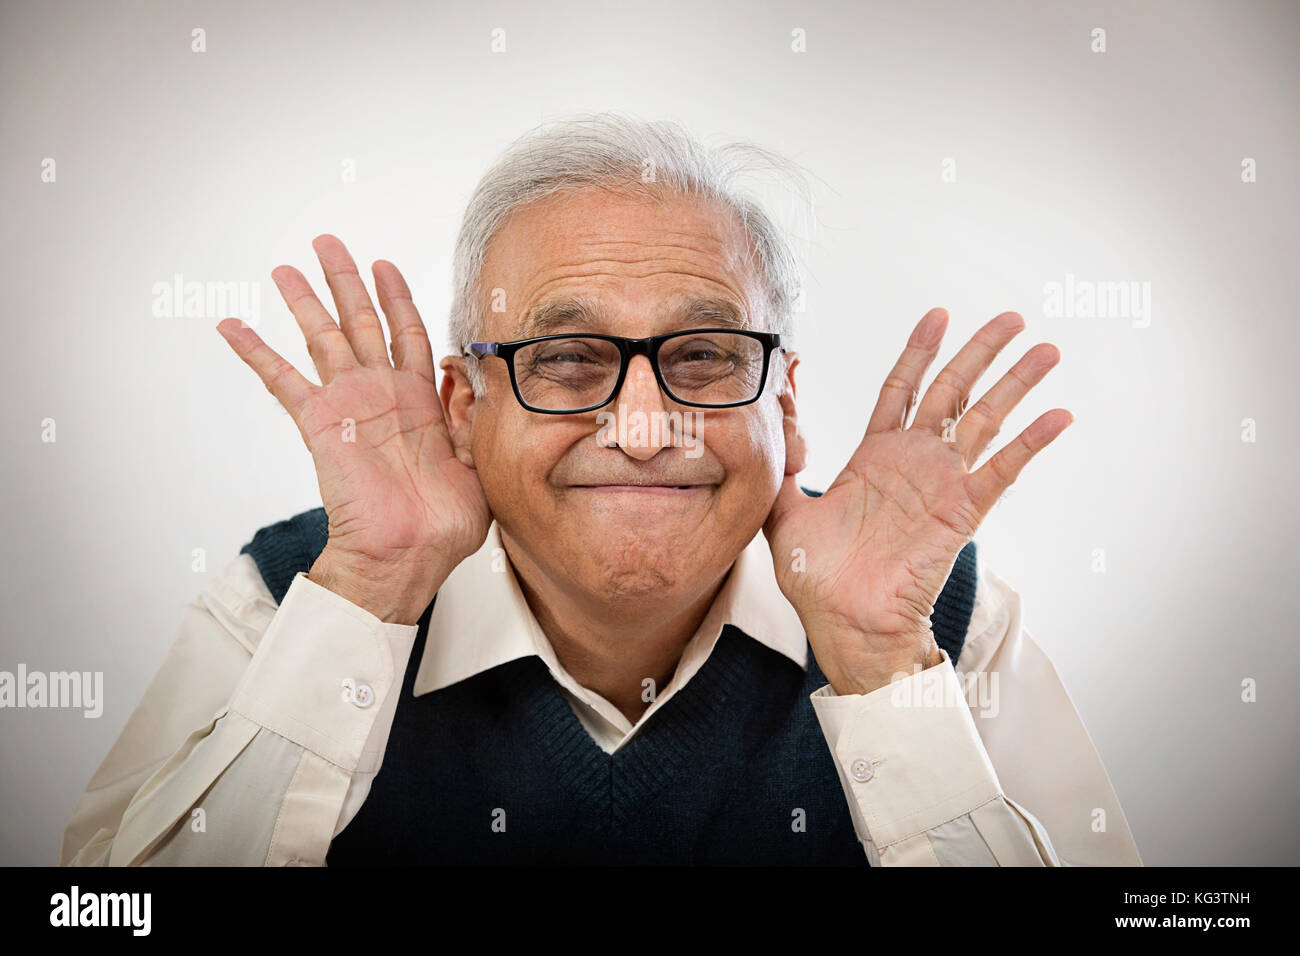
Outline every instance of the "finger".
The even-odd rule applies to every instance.
[[[300,409],[309,397],[314,387],[296,368],[263,342],[251,328],[237,318],[227,318],[217,325],[218,330],[240,358],[259,376],[265,386],[298,424]]]
[[[948,320],[948,313],[943,308],[935,308],[926,313],[914,329],[901,356],[883,385],[869,421],[866,434],[903,428],[917,395],[922,378],[938,351]]]
[[[387,260],[378,260],[371,266],[381,307],[388,322],[394,367],[415,372],[435,383],[435,376],[432,352],[426,329],[415,306],[408,286],[397,267]]]
[[[389,366],[388,352],[378,314],[362,281],[354,261],[340,240],[331,235],[325,234],[318,237],[312,242],[335,301],[342,329],[358,361],[366,367]]]
[[[1024,319],[1015,312],[1005,312],[986,323],[938,374],[927,390],[918,408],[912,427],[929,432],[939,432],[948,418],[957,423],[961,418],[974,385],[1004,346],[1025,327]]]
[[[271,272],[272,278],[303,333],[308,349],[322,384],[328,384],[340,371],[357,365],[357,360],[345,335],[319,300],[307,279],[296,269],[290,266],[281,266]]]
[[[1039,417],[1012,441],[969,477],[970,496],[982,517],[1014,481],[1031,458],[1054,440],[1074,419],[1071,413],[1064,409],[1053,409]]]
[[[969,467],[978,459],[990,442],[998,433],[1005,418],[1034,386],[1060,361],[1059,349],[1049,343],[1043,343],[1031,349],[974,405],[970,407],[958,422],[955,431],[955,444]]]

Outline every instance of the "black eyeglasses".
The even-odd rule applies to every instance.
[[[492,354],[506,361],[515,397],[526,410],[546,414],[570,414],[595,410],[609,403],[622,387],[631,357],[646,355],[664,394],[679,404],[697,407],[722,408],[742,406],[756,401],[764,389],[772,350],[781,347],[779,333],[729,329],[695,329],[638,339],[596,334],[581,335],[559,334],[508,342],[475,342],[466,347],[465,354],[481,359]]]

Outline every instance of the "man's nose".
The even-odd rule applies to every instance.
[[[642,355],[632,356],[621,390],[615,397],[614,412],[621,419],[626,419],[627,442],[618,444],[628,455],[639,460],[650,460],[663,448],[673,446],[673,438],[665,412],[665,399],[648,358]],[[645,416],[636,415],[639,411]],[[620,439],[623,430],[620,426]]]

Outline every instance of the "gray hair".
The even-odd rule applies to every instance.
[[[457,239],[453,263],[453,296],[449,319],[449,344],[454,354],[462,355],[467,345],[484,337],[486,326],[480,276],[489,243],[510,216],[523,207],[561,191],[595,186],[662,198],[664,191],[718,201],[737,215],[747,232],[763,283],[768,330],[793,336],[793,316],[802,288],[798,259],[785,233],[774,222],[757,197],[742,185],[748,177],[772,173],[789,182],[810,213],[811,195],[802,168],[786,158],[751,143],[731,143],[708,149],[674,121],[646,122],[611,113],[580,115],[540,126],[515,141],[481,179],[469,201]],[[484,394],[479,363],[471,360],[465,366],[476,397]],[[773,367],[779,393],[783,379],[780,366]]]

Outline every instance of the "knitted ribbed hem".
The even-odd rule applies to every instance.
[[[936,602],[931,618],[931,623],[937,644],[946,651],[955,666],[961,653],[975,604],[977,576],[977,546],[973,539],[962,549]]]
[[[297,573],[309,571],[324,548],[328,535],[328,519],[324,508],[320,506],[258,530],[251,541],[242,547],[240,553],[251,554],[265,583],[278,604],[282,602]]]

